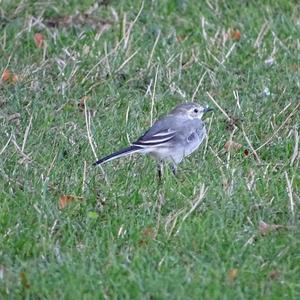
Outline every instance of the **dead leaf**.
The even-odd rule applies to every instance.
[[[20,272],[19,276],[20,276],[21,283],[23,287],[28,289],[29,287],[30,289],[30,285],[29,283],[25,272]]]
[[[228,277],[229,282],[232,283],[236,280],[238,274],[238,270],[239,269],[233,268],[229,270],[227,275]]]
[[[85,109],[85,102],[91,99],[91,97],[89,96],[83,96],[80,100],[78,104],[78,107],[80,111],[84,111]]]
[[[261,235],[266,235],[270,233],[271,232],[278,230],[278,229],[287,228],[287,227],[283,225],[269,224],[265,223],[264,221],[260,221],[259,226],[259,231]]]
[[[104,31],[108,29],[112,26],[113,22],[108,20],[100,20],[99,17],[93,16],[92,14],[88,13],[77,13],[77,14],[69,16],[64,16],[56,17],[49,19],[45,21],[46,25],[50,27],[61,27],[82,26],[89,26],[95,30],[100,31]]]
[[[271,270],[273,271],[269,272],[268,277],[269,279],[274,280],[278,279],[280,277],[281,273],[277,270]]]
[[[241,38],[241,34],[239,30],[235,29],[233,30],[231,30],[230,33],[230,38],[235,41],[239,41]]]
[[[20,125],[20,120],[21,116],[20,113],[16,113],[9,115],[7,118],[7,120],[8,122],[16,124],[17,126]]]
[[[150,227],[146,227],[141,233],[141,237],[142,237],[140,241],[139,242],[140,245],[144,245],[145,244],[150,240],[155,238],[155,232],[153,228],[149,226]]]
[[[186,36],[184,35],[176,35],[176,40],[177,42],[181,42],[185,40],[186,38]]]
[[[294,64],[290,65],[290,68],[293,70],[291,71],[295,71],[298,72],[300,68],[300,65],[298,64]]]
[[[14,84],[18,82],[19,80],[20,82],[21,77],[19,75],[12,73],[9,69],[5,69],[2,74],[1,78],[3,82],[12,83]]]
[[[36,33],[34,36],[34,41],[37,48],[42,48],[44,43],[44,36],[40,33]]]
[[[8,69],[4,69],[4,70],[1,77],[2,81],[5,82],[10,81],[12,77],[12,74],[10,70]]]
[[[64,196],[60,196],[59,201],[59,208],[62,209],[64,208],[69,204],[73,202],[78,200],[82,200],[84,198],[80,197],[71,195],[62,195]]]
[[[20,76],[15,74],[12,76],[12,81],[14,84],[18,82],[19,80],[20,82]]]
[[[241,120],[240,118],[232,116],[228,113],[229,115],[229,119],[228,119],[224,122],[226,122],[226,129],[229,131],[233,131],[235,128],[240,126]]]
[[[242,146],[242,145],[231,140],[230,140],[226,142],[224,146],[224,149],[228,152],[230,151],[231,152],[239,150]]]
[[[153,228],[149,226],[150,227],[146,227],[142,232],[142,236],[146,238],[150,238],[153,239],[155,235],[154,229]]]

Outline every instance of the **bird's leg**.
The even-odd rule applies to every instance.
[[[160,161],[159,160],[157,164],[157,168],[158,180],[161,181],[162,179],[162,174],[163,176],[162,172],[163,174],[162,166],[162,162]]]
[[[172,174],[173,172],[174,176],[176,176],[177,168],[176,164],[174,163],[172,163],[171,166]]]

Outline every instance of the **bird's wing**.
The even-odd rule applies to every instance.
[[[155,122],[151,128],[142,136],[135,142],[132,145],[143,147],[148,147],[152,146],[154,147],[160,145],[166,144],[168,142],[173,139],[177,132],[177,122],[173,119],[175,118],[166,117],[164,118],[159,120]]]
[[[150,135],[148,134],[141,137],[135,142],[131,145],[143,147],[147,147],[156,146],[164,144],[173,139],[176,133],[177,132],[171,129],[166,129],[168,130],[162,130]]]

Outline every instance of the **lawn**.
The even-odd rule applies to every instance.
[[[300,189],[300,153],[299,140],[300,106],[300,7],[296,0],[259,1],[139,0],[65,1],[2,0],[0,6],[0,299],[300,299],[300,231],[299,227]],[[161,184],[157,179],[155,162],[149,157],[136,155],[109,162],[101,167],[91,166],[96,159],[120,149],[136,139],[158,118],[180,103],[187,101],[195,101],[214,108],[214,112],[205,118],[209,136],[198,150],[180,164],[176,178],[166,165]]]

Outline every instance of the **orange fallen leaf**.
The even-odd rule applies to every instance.
[[[3,81],[5,82],[10,80],[12,76],[12,75],[11,71],[9,69],[5,69],[3,72],[1,77],[2,81]]]
[[[36,33],[34,36],[34,40],[37,48],[41,48],[43,46],[44,40],[44,36],[40,33]]]
[[[227,152],[231,151],[235,151],[239,150],[242,146],[242,145],[231,140],[230,140],[226,142],[224,146],[224,148]]]
[[[64,208],[69,204],[77,200],[82,200],[82,197],[75,196],[69,195],[62,195],[64,196],[60,196],[59,201],[59,208],[62,209]]]
[[[21,77],[19,75],[12,73],[9,69],[5,69],[2,74],[1,78],[3,82],[13,83],[14,84],[18,82],[19,80],[20,82]]]
[[[239,30],[233,29],[235,30],[231,30],[230,33],[230,38],[235,41],[239,41],[241,38],[241,34]]]
[[[228,277],[228,279],[231,283],[235,281],[237,277],[238,273],[238,269],[234,268],[233,268],[229,270],[227,275]]]
[[[19,80],[20,82],[21,77],[19,75],[15,74],[12,76],[12,81],[14,84],[18,82]]]

